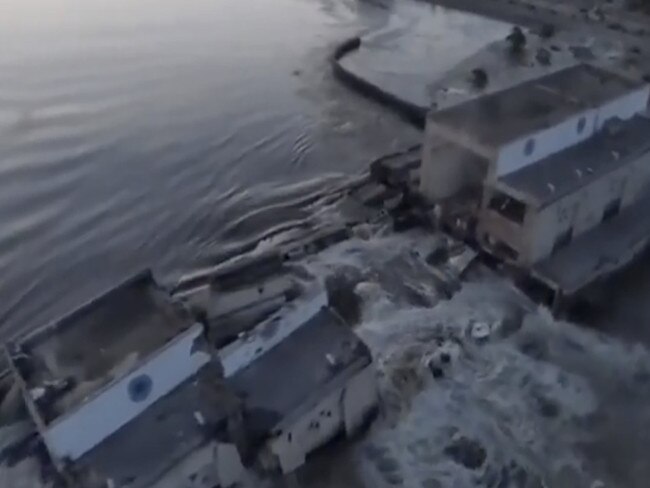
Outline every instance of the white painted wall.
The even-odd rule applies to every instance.
[[[605,104],[598,109],[595,128],[596,131],[601,130],[607,121],[612,118],[617,117],[623,120],[630,119],[635,115],[645,110],[647,105],[650,92],[650,86],[643,86],[612,101]]]
[[[371,364],[355,376],[349,380],[345,389],[342,400],[343,417],[346,434],[349,436],[354,435],[362,425],[369,411],[375,407],[378,403],[379,394],[374,365]]]
[[[277,345],[321,310],[327,303],[327,295],[323,292],[296,304],[289,310],[283,309],[265,321],[248,334],[220,350],[219,354],[224,370],[224,376],[229,377],[247,366],[254,360],[260,357]],[[273,334],[269,334],[267,330],[270,325],[276,329]]]
[[[283,473],[290,473],[302,465],[305,461],[307,455],[314,449],[330,440],[343,426],[341,399],[342,388],[339,388],[322,399],[279,436],[269,441],[269,450],[276,456]],[[314,423],[318,423],[316,428]]]
[[[572,226],[574,238],[598,225],[602,222],[603,213],[608,204],[619,197],[622,199],[622,209],[638,199],[647,190],[650,179],[650,153],[638,160],[605,175],[574,193],[562,198],[540,211],[534,218],[534,222],[531,231],[531,244],[529,258],[529,262],[534,262],[547,256],[551,253],[555,241],[557,236]]]
[[[617,117],[626,120],[646,109],[650,92],[650,87],[645,86],[622,96],[595,109],[591,109],[570,118],[559,124],[509,143],[500,148],[496,161],[496,168],[495,177],[502,176],[577,144],[593,136],[595,132],[599,131],[607,121],[613,117]],[[535,139],[535,150],[528,156],[525,151],[527,142],[531,139]],[[583,116],[586,120],[585,128],[582,132],[578,132],[578,123]]]
[[[203,325],[196,324],[175,338],[162,349],[147,358],[134,370],[125,376],[110,383],[93,397],[47,427],[44,436],[45,444],[55,459],[69,458],[75,460],[94,447],[107,437],[143,412],[151,405],[194,374],[211,359],[209,354],[200,350],[192,352],[194,342],[203,332]],[[131,380],[143,374],[148,375],[152,380],[152,389],[148,397],[142,401],[136,403],[129,397],[128,386]]]
[[[269,441],[268,448],[277,458],[283,473],[292,472],[303,464],[308,454],[326,443],[339,432],[343,430],[349,435],[354,433],[365,419],[370,410],[376,406],[378,401],[378,393],[374,365],[370,364],[328,395],[320,400],[277,437]]]
[[[596,124],[597,110],[587,110],[556,125],[521,138],[502,146],[499,150],[495,165],[494,178],[508,174],[532,163],[540,160],[585,140],[592,136]],[[527,155],[525,151],[527,142],[532,138],[535,142],[535,148],[531,154]],[[583,117],[585,118],[585,127],[582,132],[578,131],[579,120]]]

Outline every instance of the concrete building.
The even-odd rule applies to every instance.
[[[38,434],[59,477],[70,487],[101,488],[200,488],[229,487],[249,476],[287,475],[304,463],[308,454],[340,432],[354,433],[370,415],[378,402],[373,363],[369,351],[353,332],[328,306],[325,292],[293,304],[290,310],[279,312],[231,344],[219,350],[204,325],[155,283],[148,271],[131,278],[17,344],[5,345],[6,358]]]
[[[648,86],[592,66],[577,65],[531,81],[430,114],[427,121],[420,191],[430,200],[442,204],[464,194],[474,203],[472,219],[475,236],[485,249],[508,261],[530,269],[534,275],[555,291],[571,295],[601,275],[625,264],[643,247],[650,230],[647,219],[630,217],[643,213],[650,174],[650,121],[645,115],[650,90]]]

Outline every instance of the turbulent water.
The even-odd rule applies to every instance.
[[[295,198],[362,169],[370,158],[416,138],[416,132],[336,86],[330,78],[326,60],[334,44],[348,36],[384,24],[393,10],[350,0],[234,0],[212,1],[148,0],[133,2],[122,0],[7,0],[0,4],[0,283],[2,330],[10,334],[45,323],[131,273],[149,266],[167,277],[220,253],[227,244],[254,235],[265,227],[300,215]]]
[[[306,267],[315,276],[344,272],[359,281],[356,291],[364,303],[359,333],[370,346],[379,367],[383,412],[368,436],[332,460],[330,452],[315,469],[319,475],[306,475],[307,482],[319,487],[352,486],[427,488],[563,488],[646,487],[650,472],[645,460],[650,428],[650,355],[646,349],[573,324],[554,320],[546,309],[537,307],[492,272],[476,273],[450,301],[438,295],[426,259],[437,237],[416,233],[404,236],[387,236],[347,242],[310,260]]]

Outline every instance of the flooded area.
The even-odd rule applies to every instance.
[[[645,347],[619,341],[600,332],[553,319],[548,310],[536,307],[505,281],[489,273],[476,273],[450,301],[437,294],[426,258],[435,245],[435,237],[415,233],[399,236],[382,235],[380,231],[373,239],[346,242],[310,260],[306,268],[316,276],[337,272],[359,281],[355,289],[363,304],[359,333],[378,359],[383,408],[380,418],[366,438],[334,459],[323,459],[314,471],[332,473],[321,483],[306,473],[305,480],[317,487],[360,486],[427,488],[496,487],[504,488],[645,487],[648,473],[642,453],[647,445],[650,355]],[[399,268],[400,277],[397,281],[392,273]]]

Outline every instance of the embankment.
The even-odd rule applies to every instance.
[[[420,128],[424,127],[425,118],[427,109],[400,98],[355,73],[343,65],[342,59],[362,46],[362,41],[360,37],[356,36],[344,41],[337,45],[330,59],[331,66],[335,77],[348,86],[364,96],[376,101],[388,107],[409,122]]]

